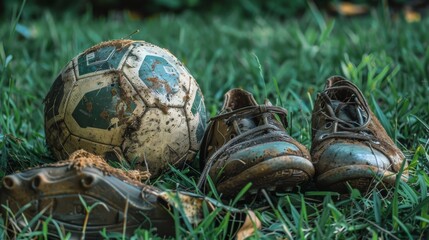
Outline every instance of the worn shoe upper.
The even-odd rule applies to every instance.
[[[77,151],[71,155],[70,160],[31,169],[4,177],[0,190],[0,202],[2,206],[1,212],[5,222],[14,223],[9,226],[11,238],[15,237],[25,228],[35,231],[42,226],[38,220],[47,221],[49,239],[62,239],[59,232],[70,233],[72,238],[101,239],[100,233],[104,229],[109,233],[115,232],[129,236],[138,228],[152,230],[161,236],[174,236],[176,232],[175,228],[174,211],[179,211],[179,222],[186,221],[194,225],[199,224],[204,216],[203,208],[211,212],[216,210],[220,222],[229,210],[230,216],[229,226],[232,230],[231,233],[241,239],[252,234],[256,228],[260,227],[260,222],[251,211],[228,208],[211,199],[183,192],[165,191],[141,183],[138,171],[125,171],[111,167],[101,158],[84,151]]]
[[[404,155],[395,145],[369,107],[360,90],[351,82],[341,77],[336,76],[328,79],[324,90],[317,95],[312,116],[312,143],[311,156],[315,164],[317,183],[319,187],[335,190],[345,189],[345,181],[358,189],[366,191],[373,180],[378,177],[385,183],[394,184],[396,176],[404,162]],[[401,175],[406,178],[407,170]]]
[[[199,184],[203,185],[208,174],[215,183],[217,190],[227,197],[235,196],[246,184],[252,183],[251,191],[263,188],[271,190],[287,190],[310,180],[315,172],[306,148],[288,135],[285,130],[286,124],[286,110],[267,103],[259,106],[251,94],[241,89],[232,89],[226,93],[223,107],[219,115],[211,119],[205,134],[200,151],[200,159],[203,171]]]

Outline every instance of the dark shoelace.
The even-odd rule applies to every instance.
[[[319,96],[322,100],[324,104],[324,111],[321,111],[328,121],[332,122],[334,130],[332,136],[323,136],[326,137],[334,137],[340,135],[348,135],[351,133],[357,133],[363,136],[354,136],[357,138],[365,139],[367,140],[371,138],[371,133],[366,130],[371,120],[370,110],[367,103],[362,93],[353,83],[346,81],[341,81],[336,83],[319,94]],[[337,91],[350,91],[352,93],[347,101],[343,101],[337,100],[333,97]],[[339,83],[345,85],[336,86]]]

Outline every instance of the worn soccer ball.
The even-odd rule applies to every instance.
[[[152,176],[157,176],[171,165],[181,165],[192,160],[198,150],[206,125],[206,112],[201,91],[196,81],[180,61],[167,50],[143,41],[117,40],[101,43],[88,49],[71,60],[64,68],[54,82],[46,97],[44,114],[46,139],[48,145],[56,158],[65,159],[76,150],[83,149],[110,159],[130,162],[137,169],[149,171]]]

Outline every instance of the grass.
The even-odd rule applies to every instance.
[[[184,13],[177,15],[162,14],[141,20],[125,15],[97,18],[88,13],[78,16],[66,13],[57,16],[47,11],[34,19],[28,19],[19,5],[2,19],[0,31],[0,178],[7,174],[53,160],[45,145],[43,126],[43,100],[57,74],[68,61],[83,50],[101,41],[126,37],[137,30],[131,37],[148,41],[168,49],[184,63],[198,81],[203,92],[209,113],[214,116],[221,106],[224,92],[234,87],[241,87],[253,93],[260,103],[267,97],[274,104],[287,108],[289,112],[290,134],[300,142],[310,148],[310,116],[316,94],[322,88],[327,77],[338,74],[346,76],[360,87],[372,108],[387,131],[407,157],[410,167],[410,180],[408,184],[400,183],[386,194],[374,189],[365,195],[351,188],[349,198],[344,198],[333,192],[310,191],[266,197],[266,205],[253,207],[263,223],[263,227],[254,238],[259,239],[283,238],[300,239],[379,239],[423,239],[428,237],[429,211],[428,178],[429,162],[429,107],[427,96],[429,89],[429,43],[427,37],[428,17],[416,23],[406,23],[400,15],[393,17],[386,16],[384,11],[375,9],[367,16],[355,18],[327,17],[312,5],[303,16],[281,20],[262,15],[249,19],[234,13],[224,15]],[[156,183],[169,187],[195,191],[196,173],[191,169],[179,170],[174,169]],[[215,227],[210,217],[196,229],[180,228],[176,237],[194,238],[224,237],[225,223]],[[136,239],[154,236],[153,232],[143,230],[135,233]],[[43,232],[33,234],[43,239]],[[30,236],[28,232],[21,235],[23,239]],[[0,236],[5,236],[1,226]]]

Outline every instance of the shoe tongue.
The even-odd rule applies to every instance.
[[[230,90],[227,94],[228,98],[224,105],[224,109],[228,112],[229,111],[235,111],[243,108],[252,106],[256,106],[256,102],[251,94],[243,90],[239,89],[232,89],[234,90]],[[256,127],[257,125],[257,120],[253,118],[249,117],[245,117],[247,118],[243,118],[237,119],[238,129],[241,133],[245,132]]]
[[[338,118],[350,124],[354,127],[358,127],[363,125],[366,121],[367,117],[366,113],[362,110],[356,102],[351,102],[345,103],[341,101],[337,100],[332,100],[331,104],[335,114]]]
[[[241,132],[245,132],[256,127],[256,123],[251,119],[247,118],[243,118],[238,121],[238,126]]]

